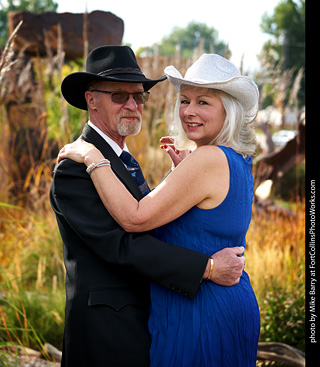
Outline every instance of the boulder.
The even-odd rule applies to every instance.
[[[62,48],[67,59],[72,59],[84,56],[84,34],[87,39],[89,52],[96,47],[107,44],[112,45],[121,45],[124,29],[124,23],[122,19],[110,12],[96,11],[87,14],[59,13],[52,12],[38,13],[33,13],[21,11],[17,11],[8,13],[8,20],[9,36],[22,19],[23,23],[14,41],[14,47],[15,51],[19,51],[24,50],[25,54],[32,56],[39,54],[41,56],[46,56],[45,35],[46,34],[49,45],[53,53],[56,53],[59,41],[59,25],[61,26],[62,40]],[[83,24],[87,24],[86,28]]]

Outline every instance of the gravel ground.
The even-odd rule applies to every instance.
[[[18,362],[16,365],[16,361],[14,357],[12,357],[12,366],[17,367],[60,367],[60,363],[50,362],[40,358],[24,356],[20,356],[18,360]],[[10,366],[9,364],[8,367]]]
[[[0,367],[4,366],[7,367],[60,367],[60,362],[52,362],[45,359],[41,357],[41,352],[25,347],[18,345],[12,345],[4,349],[0,348]],[[61,352],[53,346],[45,342],[44,348],[49,356],[53,359],[60,361],[61,357]]]

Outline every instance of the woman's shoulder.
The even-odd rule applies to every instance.
[[[198,161],[199,163],[201,162],[205,164],[227,163],[227,158],[225,153],[223,149],[222,150],[219,146],[211,145],[206,145],[198,148],[193,151],[191,155],[192,155],[194,160]]]

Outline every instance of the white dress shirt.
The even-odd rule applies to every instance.
[[[113,140],[103,132],[96,126],[90,121],[88,121],[88,125],[92,128],[108,143],[112,148],[117,155],[120,156],[123,150],[129,152],[129,151],[125,142],[124,149],[123,149]]]

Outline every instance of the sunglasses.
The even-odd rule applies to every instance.
[[[102,93],[111,94],[111,98],[112,102],[118,104],[122,104],[126,103],[129,99],[131,94],[133,97],[134,101],[138,104],[143,104],[147,102],[149,98],[150,93],[148,92],[137,92],[133,93],[125,92],[116,92],[101,90],[93,90],[95,89],[91,90],[90,91]]]

